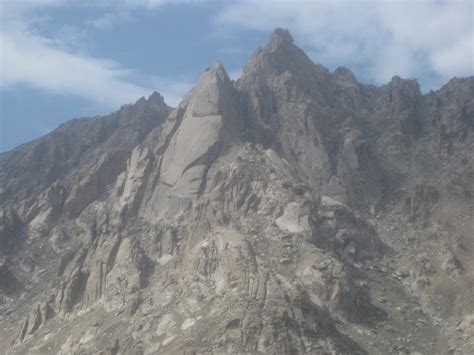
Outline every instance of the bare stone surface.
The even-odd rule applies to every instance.
[[[174,110],[156,93],[105,117],[74,119],[45,136],[0,155],[0,343],[7,354],[214,354],[229,353],[262,354],[466,354],[474,352],[473,321],[473,174],[474,78],[455,78],[438,91],[422,95],[416,81],[396,77],[380,88],[359,83],[351,70],[341,67],[332,72],[314,62],[297,46],[287,30],[276,29],[267,45],[254,53],[238,81],[232,82],[219,62],[204,71],[198,83]]]

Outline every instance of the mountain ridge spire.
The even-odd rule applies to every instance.
[[[276,48],[281,45],[292,45],[294,42],[294,40],[288,29],[281,28],[277,28],[272,32],[271,39],[269,45],[272,47]]]

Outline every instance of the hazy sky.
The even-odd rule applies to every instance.
[[[232,79],[238,78],[241,69],[257,46],[265,44],[273,27],[284,27],[289,29],[298,45],[304,49],[313,60],[333,70],[338,66],[348,66],[362,82],[380,85],[387,82],[396,74],[406,78],[417,78],[423,90],[437,89],[451,77],[473,75],[474,42],[473,1],[277,1],[273,1],[110,0],[0,0],[0,151],[4,151],[46,133],[70,118],[109,113],[154,91],[160,92],[168,104],[175,106],[207,66],[218,60],[222,61]]]

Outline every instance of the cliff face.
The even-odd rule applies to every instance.
[[[346,67],[332,72],[314,63],[295,44],[287,30],[276,29],[268,45],[256,51],[237,82],[232,82],[219,62],[208,69],[176,109],[169,108],[157,92],[104,118],[72,120],[44,137],[0,155],[0,337],[0,342],[9,353],[78,353],[144,354],[167,353],[343,353],[352,354],[469,352],[473,350],[472,301],[473,272],[472,255],[474,78],[454,79],[438,91],[422,95],[416,82],[395,77],[381,88],[360,84]]]

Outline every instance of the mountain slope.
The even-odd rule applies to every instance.
[[[44,137],[0,155],[0,247],[1,343],[9,353],[80,353],[145,354],[164,353],[337,353],[352,354],[465,352],[473,350],[472,257],[474,78],[454,79],[438,91],[422,96],[416,81],[394,77],[390,83],[379,88],[359,83],[349,69],[339,68],[333,73],[314,63],[295,44],[287,30],[276,29],[268,45],[256,51],[237,82],[230,81],[221,63],[211,66],[175,110],[168,107],[157,93],[104,118],[73,120]]]

